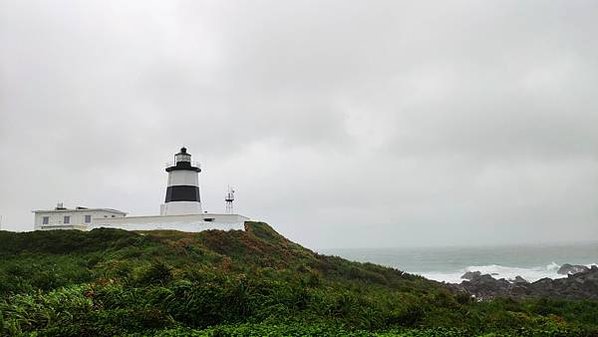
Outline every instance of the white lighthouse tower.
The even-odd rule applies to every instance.
[[[198,214],[202,214],[198,177],[201,170],[197,165],[192,164],[190,155],[184,146],[174,157],[174,164],[166,168],[166,172],[168,172],[168,180],[165,201],[161,206],[160,215],[177,215]]]

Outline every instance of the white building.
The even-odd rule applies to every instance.
[[[81,230],[88,230],[92,224],[94,219],[104,219],[122,218],[126,216],[126,213],[118,210],[107,208],[93,208],[77,207],[74,209],[66,209],[60,202],[53,210],[35,210],[33,211],[35,215],[34,230],[76,229]]]
[[[244,224],[250,218],[236,214],[221,214],[206,213],[202,214],[167,215],[163,216],[135,216],[120,218],[101,218],[93,219],[93,228],[115,228],[140,231],[147,230],[175,230],[187,232],[199,232],[210,229],[227,230],[244,230]]]
[[[193,163],[187,149],[183,147],[174,157],[174,162],[166,168],[168,176],[165,201],[160,208],[160,215],[152,216],[126,216],[126,213],[114,209],[102,208],[91,209],[80,207],[73,209],[66,209],[60,204],[53,210],[35,210],[35,230],[70,229],[89,230],[95,228],[116,228],[128,230],[176,230],[188,232],[198,232],[210,229],[229,230],[244,230],[244,224],[250,218],[237,214],[203,213],[200,195],[199,184],[199,174],[201,170],[198,164]],[[232,197],[227,197],[227,211],[232,212]]]

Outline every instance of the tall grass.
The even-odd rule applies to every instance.
[[[563,335],[580,336],[598,334],[598,303],[589,301],[519,300],[501,299],[485,302],[476,302],[466,295],[451,293],[440,284],[390,268],[346,261],[340,258],[319,255],[287,240],[264,223],[249,223],[246,231],[211,231],[195,234],[169,231],[138,233],[115,230],[37,232],[31,233],[0,233],[0,252],[0,333],[5,336],[144,336],[148,335],[171,336],[183,335],[198,336],[393,336],[530,335]]]

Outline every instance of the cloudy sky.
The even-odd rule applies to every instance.
[[[5,230],[32,230],[33,209],[51,208],[60,200],[67,206],[113,207],[138,215],[157,214],[164,197],[166,178],[164,165],[183,144],[202,164],[201,183],[204,208],[218,212],[224,211],[223,196],[229,183],[237,188],[236,211],[269,222],[282,234],[312,248],[381,247],[564,242],[598,240],[598,2],[594,1],[253,1],[50,1],[0,0],[0,212]]]

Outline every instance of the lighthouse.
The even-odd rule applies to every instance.
[[[232,206],[235,191],[229,187],[229,192],[225,198],[227,204],[226,213],[209,213],[203,211],[200,197],[199,180],[200,166],[191,161],[191,155],[184,146],[174,156],[174,160],[168,163],[166,169],[168,176],[165,201],[160,208],[160,215],[127,216],[127,213],[109,208],[97,208],[77,207],[73,209],[67,209],[61,202],[55,209],[35,210],[34,229],[39,230],[48,230],[67,229],[90,230],[96,228],[117,228],[127,230],[143,231],[152,230],[175,230],[187,232],[199,232],[207,230],[245,230],[245,222],[251,220],[247,217],[233,212]]]
[[[199,173],[201,170],[197,164],[193,164],[191,160],[191,155],[184,146],[174,157],[174,163],[166,168],[166,172],[168,172],[168,179],[166,192],[165,203],[161,205],[160,215],[177,215],[198,214],[202,214],[199,185]]]

